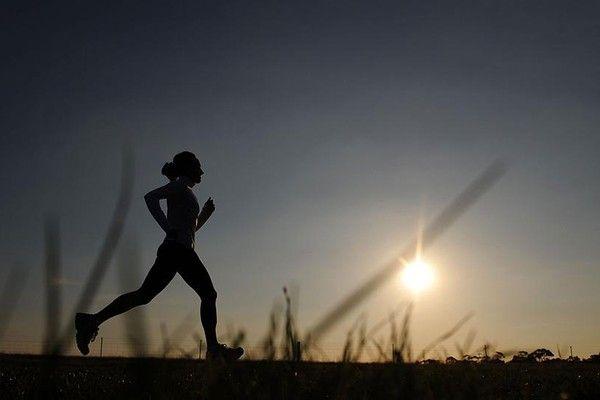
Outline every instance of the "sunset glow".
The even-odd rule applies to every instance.
[[[404,285],[414,293],[419,293],[431,286],[434,280],[434,271],[431,266],[418,257],[417,259],[405,265],[405,266],[401,274],[401,280]]]

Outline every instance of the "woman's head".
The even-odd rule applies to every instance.
[[[175,155],[172,162],[169,162],[164,165],[161,171],[163,175],[167,176],[169,180],[173,181],[179,177],[184,176],[190,178],[194,183],[198,183],[201,181],[201,177],[204,173],[201,168],[200,162],[199,161],[194,154],[188,151],[184,151]]]

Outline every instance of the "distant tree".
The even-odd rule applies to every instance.
[[[520,351],[516,353],[511,360],[511,362],[524,362],[528,361],[528,358],[529,354],[525,351]]]
[[[566,360],[566,361],[571,362],[579,362],[581,361],[579,357],[577,356],[569,356]]]
[[[451,356],[450,356],[448,357],[447,357],[445,361],[447,365],[448,364],[454,364],[458,362],[458,361],[460,361],[455,358]]]
[[[595,363],[600,363],[600,353],[598,354],[592,355],[584,361],[588,362]]]
[[[466,355],[463,357],[463,361],[477,363],[479,363],[481,360],[483,358],[477,355]]]
[[[421,361],[420,360],[419,364],[431,365],[432,364],[439,364],[440,362],[438,360],[434,359],[426,359]]]
[[[542,348],[541,348],[534,351],[528,355],[528,361],[541,362],[546,361],[552,357],[554,357],[554,355],[550,350]]]
[[[503,358],[504,360],[505,355],[501,352],[495,352],[492,356],[487,359],[486,362],[493,363],[504,363]]]

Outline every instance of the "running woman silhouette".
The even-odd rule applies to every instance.
[[[236,360],[242,356],[244,351],[241,347],[231,348],[217,341],[216,332],[217,319],[216,302],[217,294],[207,271],[194,249],[195,232],[201,228],[215,211],[214,201],[209,197],[200,212],[198,202],[191,188],[196,184],[201,182],[201,178],[204,173],[199,161],[193,153],[186,151],[176,154],[172,162],[165,163],[161,173],[171,181],[167,184],[151,191],[144,196],[149,211],[167,235],[158,249],[156,259],[140,288],[120,296],[96,314],[77,313],[75,319],[77,347],[83,355],[89,354],[89,345],[96,337],[100,324],[115,316],[141,305],[147,304],[168,285],[177,272],[199,296],[201,300],[200,315],[207,343],[206,355],[208,359]],[[167,202],[167,216],[163,211],[159,202],[165,198]]]

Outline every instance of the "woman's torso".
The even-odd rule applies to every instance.
[[[173,194],[167,198],[167,219],[170,226],[176,233],[174,240],[179,243],[187,247],[194,247],[195,232],[199,210],[199,205],[195,196],[191,188],[178,181],[174,181],[177,189]]]

